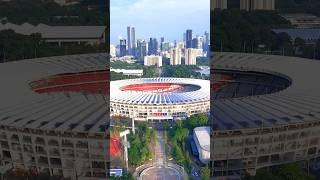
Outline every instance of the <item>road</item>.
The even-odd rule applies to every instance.
[[[147,180],[151,179],[158,180],[182,180],[184,176],[183,172],[178,168],[174,166],[168,166],[167,162],[166,149],[166,143],[164,139],[164,132],[161,127],[162,126],[157,126],[157,128],[154,128],[157,138],[156,143],[154,149],[154,157],[153,166],[150,167],[142,171],[139,178],[141,180]]]
[[[157,166],[164,166],[166,163],[166,159],[165,144],[163,134],[164,134],[163,131],[157,130],[156,129],[157,141],[156,139],[155,152],[155,162]]]

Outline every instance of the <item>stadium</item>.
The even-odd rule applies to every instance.
[[[21,174],[43,174],[60,176],[75,179],[105,179],[107,174],[109,147],[107,143],[108,136],[106,132],[109,122],[108,108],[105,100],[109,91],[108,83],[107,54],[85,54],[81,55],[60,56],[25,60],[4,63],[0,64],[0,80],[1,84],[0,103],[0,142],[1,172],[11,171]],[[113,143],[114,147],[118,147],[117,143]]]
[[[111,116],[116,116],[132,118],[137,121],[169,121],[183,119],[193,114],[202,113],[208,113],[210,106],[210,82],[206,80],[179,78],[170,78],[161,77],[157,78],[150,78],[132,79],[113,81],[110,84],[110,112]]]
[[[211,85],[211,100],[215,103],[211,103],[212,137],[211,146],[212,172],[215,177],[242,177],[248,174],[255,175],[258,168],[275,166],[287,163],[297,162],[307,168],[311,162],[319,159],[320,153],[320,87],[316,79],[320,76],[320,62],[313,60],[294,57],[220,52],[214,54],[214,59],[211,69],[211,75],[214,80]]]

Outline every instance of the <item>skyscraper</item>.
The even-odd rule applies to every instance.
[[[181,64],[181,60],[182,54],[181,49],[176,47],[177,48],[171,48],[170,53],[170,65],[179,65]]]
[[[114,45],[110,44],[110,55],[111,57],[115,57],[116,55],[116,47]]]
[[[157,55],[158,45],[157,39],[155,38],[150,38],[148,45],[148,55]]]
[[[131,30],[130,26],[127,26],[127,46],[128,54],[131,54]]]
[[[164,37],[161,37],[160,46],[160,50],[163,51],[163,49]]]
[[[164,37],[161,37],[161,43],[165,42],[164,41]]]
[[[185,51],[185,64],[188,65],[196,65],[196,59],[198,55],[198,51],[199,53],[198,49],[191,48],[187,48]]]
[[[147,54],[147,44],[145,40],[140,39],[138,40],[137,41],[137,57],[142,60]]]
[[[164,42],[162,45],[162,51],[169,51],[170,47],[170,43],[168,42]]]
[[[210,51],[209,47],[210,41],[210,37],[208,32],[206,30],[204,34],[204,38],[203,45],[204,43],[203,47],[204,51],[208,53]]]
[[[203,50],[203,37],[202,36],[198,36],[197,39],[197,47],[195,48]]]
[[[135,27],[132,27],[131,30],[131,51],[130,55],[135,56],[136,56],[136,47],[135,32]]]
[[[190,29],[186,30],[186,48],[192,48],[192,31],[193,30]]]
[[[126,44],[126,40],[124,39],[120,39],[120,57],[126,56],[127,54]]]
[[[190,48],[197,48],[198,46],[198,39],[197,38],[193,38],[192,41],[192,47]]]

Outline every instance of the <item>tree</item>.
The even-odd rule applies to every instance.
[[[202,168],[200,174],[200,178],[201,176],[202,180],[209,180],[210,178],[210,170],[208,166],[206,166]]]
[[[247,177],[243,179],[245,180],[283,180],[283,179],[273,174],[271,174],[273,173],[265,169],[260,169],[260,171],[259,169],[254,177]]]
[[[175,134],[174,135],[175,139],[181,143],[184,141],[185,137],[187,137],[189,133],[189,130],[185,128],[179,128],[175,130]]]
[[[186,122],[187,122],[187,126],[190,130],[193,129],[193,128],[198,126],[198,124],[197,119],[195,115],[193,115],[189,117]]]
[[[288,164],[280,167],[277,172],[276,172],[278,176],[285,179],[286,180],[315,180],[315,178],[304,171],[296,164]]]
[[[153,129],[152,131],[151,134],[151,141],[152,143],[156,143],[157,137],[156,133]],[[165,133],[164,131],[165,135],[164,136],[166,137],[166,130]]]
[[[197,77],[201,77],[201,74],[198,72],[195,71],[200,69],[197,66],[193,65],[173,65],[175,66],[169,65],[164,65],[162,69],[162,73],[161,76],[164,77],[173,77],[184,78]]]
[[[195,128],[195,127],[204,126],[208,125],[208,116],[202,113],[198,114],[191,115],[187,120],[186,123],[186,127],[187,127],[191,130]]]
[[[182,165],[184,165],[184,161],[185,162],[183,154],[179,146],[178,145],[174,145],[173,148],[173,154],[176,160],[177,164]]]
[[[189,153],[190,152],[186,151],[184,153],[185,162],[184,166],[185,166],[188,172],[192,171],[191,170],[191,160],[189,154]]]
[[[202,113],[198,114],[197,113],[196,117],[198,120],[198,126],[203,126],[208,125],[208,116]]]

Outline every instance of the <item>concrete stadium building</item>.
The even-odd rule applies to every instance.
[[[243,176],[246,174],[254,175],[259,168],[274,166],[287,163],[298,162],[307,166],[310,162],[320,157],[320,86],[317,79],[320,75],[320,62],[314,60],[292,57],[251,54],[229,53],[215,53],[211,73],[214,80],[211,85],[212,89],[212,111],[211,115],[213,131],[211,145],[212,171],[213,175],[218,177],[229,176]]]
[[[111,116],[127,117],[139,121],[169,121],[183,119],[193,114],[202,113],[208,113],[210,106],[210,82],[207,80],[194,79],[178,78],[164,78],[161,77],[157,78],[149,78],[133,79],[114,81],[110,82],[110,112]]]
[[[73,179],[105,179],[107,174],[109,146],[107,142],[108,137],[106,133],[109,118],[108,109],[105,100],[108,90],[107,54],[88,54],[84,55],[61,56],[24,60],[0,64],[0,81],[1,85],[0,96],[0,140],[1,174],[8,170],[15,170],[24,171],[33,174],[46,173],[50,175],[56,175]]]

